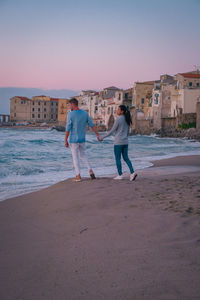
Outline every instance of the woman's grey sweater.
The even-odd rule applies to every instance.
[[[104,139],[109,136],[113,134],[114,134],[115,138],[114,139],[114,145],[127,145],[128,143],[129,127],[125,119],[125,117],[123,114],[116,119],[112,128],[106,135],[104,135],[103,139]]]

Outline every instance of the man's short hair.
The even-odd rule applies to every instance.
[[[77,106],[78,106],[78,100],[75,98],[73,98],[69,100],[69,103],[73,104],[72,103]]]

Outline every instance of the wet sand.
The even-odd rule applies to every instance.
[[[111,178],[99,178],[93,181],[87,178],[79,183],[75,183],[70,180],[63,181],[43,190],[3,201],[0,206],[0,300],[18,299],[22,300],[43,299],[54,300],[103,299],[110,300],[114,299],[131,300],[150,299],[154,300],[165,299],[199,299],[200,293],[200,156],[187,156],[154,162],[154,167],[138,172],[138,179],[134,182],[129,182],[127,178],[121,181],[115,181]]]

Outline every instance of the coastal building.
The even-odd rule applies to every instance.
[[[61,126],[65,127],[67,118],[67,114],[69,110],[69,100],[67,99],[59,99],[58,102],[58,125]]]
[[[81,92],[79,96],[80,96],[80,102],[79,104],[80,108],[88,112],[89,116],[90,115],[91,109],[91,101],[93,100],[94,94],[97,92],[93,90],[85,90],[81,91]]]
[[[165,74],[165,78],[161,78],[160,82],[155,82],[153,93],[152,110],[153,108],[153,127],[156,129],[165,128],[165,126],[176,127],[178,126],[180,122],[195,122],[195,118],[196,112],[197,102],[200,96],[200,74],[196,71],[192,72],[184,73],[178,73],[173,77]]]
[[[177,89],[191,88],[190,89],[200,88],[200,71],[198,70],[194,71],[185,73],[179,73],[175,75],[175,78],[177,82]]]
[[[31,109],[30,120],[28,120],[32,123],[38,123],[49,122],[50,118],[50,97],[44,96],[34,96],[36,97],[32,97],[30,104],[31,104]]]
[[[122,90],[124,89],[116,89],[112,97],[105,99],[106,100],[106,104],[105,119],[105,124],[107,129],[110,129],[112,126],[117,116],[117,110],[120,105],[124,105],[130,108],[132,105],[132,89]]]
[[[57,122],[58,120],[58,106],[59,98],[50,98],[50,120],[54,122]]]
[[[40,123],[57,123],[58,121],[58,104],[60,99],[58,98],[54,98],[47,96],[42,95],[40,96],[36,96],[32,97],[32,99],[26,97],[16,96],[11,98],[10,101],[10,116],[11,122],[17,122]]]
[[[26,122],[30,121],[31,117],[31,99],[30,99],[26,97],[19,96],[15,96],[10,99],[10,121],[13,122]]]
[[[182,73],[178,73],[175,77],[177,81],[177,84],[173,94],[172,100],[171,111],[171,116],[176,116],[179,114],[197,113],[196,112],[196,105],[198,98],[200,95],[200,75],[199,71],[193,71],[195,72]]]
[[[196,115],[197,113],[196,122],[196,128],[200,130],[200,96],[197,102]]]
[[[160,80],[155,81],[154,86],[154,88],[152,94],[152,108],[150,111],[150,117],[153,123],[153,127],[156,129],[160,129],[162,126],[162,118],[169,117],[171,116],[171,106],[172,94],[176,86],[176,81],[173,76],[171,76],[167,74],[160,76]]]
[[[144,114],[144,118],[147,119],[151,118],[150,117],[150,108],[152,105],[152,93],[154,86],[155,81],[148,81],[146,82],[135,82],[133,87],[132,98],[132,104],[137,110],[142,112]]]

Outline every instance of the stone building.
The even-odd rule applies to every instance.
[[[196,105],[196,115],[197,113],[196,118],[196,127],[199,131],[200,129],[200,98],[199,98]]]
[[[148,81],[146,82],[135,82],[134,84],[132,98],[132,105],[138,110],[143,112],[146,119],[149,119],[150,117],[150,108],[152,105],[152,93],[154,86],[155,81]]]
[[[58,125],[61,126],[65,127],[67,118],[67,114],[69,110],[69,100],[67,99],[59,99],[58,102]]]
[[[29,122],[31,118],[31,99],[27,98],[28,97],[15,96],[10,99],[10,121],[13,122]]]
[[[17,122],[40,123],[54,123],[58,122],[58,105],[59,99],[57,98],[53,98],[46,96],[41,95],[43,96],[35,96],[30,99],[26,97],[16,96],[11,98],[10,101],[10,116],[11,122]]]
[[[51,120],[50,109],[50,97],[44,96],[36,96],[31,98],[31,109],[30,122],[35,123],[49,122]]]
[[[179,73],[175,75],[175,79],[177,82],[177,89],[191,88],[190,89],[200,88],[200,71],[198,70],[196,71],[184,73]]]
[[[106,99],[107,101],[105,117],[105,125],[108,130],[111,128],[117,116],[117,110],[120,105],[124,105],[130,108],[131,108],[132,104],[132,89],[122,90],[124,89],[117,89],[113,95],[112,97]]]

